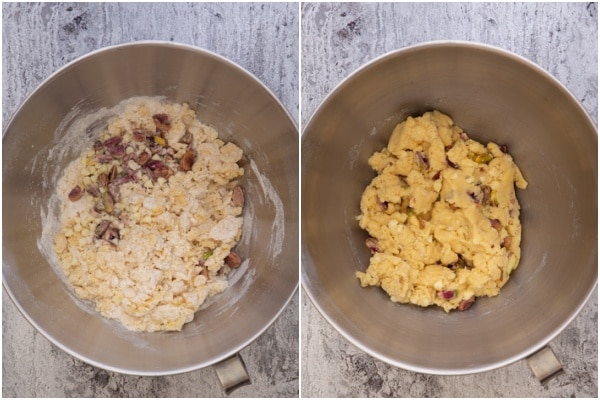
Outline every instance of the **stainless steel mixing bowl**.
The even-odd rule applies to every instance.
[[[301,150],[302,155],[301,226],[302,285],[313,303],[327,320],[352,343],[368,353],[390,364],[414,371],[438,374],[465,374],[493,369],[523,358],[544,346],[569,324],[586,302],[597,283],[597,133],[593,122],[571,94],[552,76],[527,60],[502,50],[485,45],[461,42],[432,42],[401,49],[382,56],[362,67],[337,86],[320,105],[303,131]],[[497,297],[479,299],[469,311],[445,313],[442,309],[392,303],[380,288],[361,288],[353,273],[368,266],[369,252],[364,243],[367,236],[357,225],[360,195],[375,174],[367,164],[368,156],[385,146],[394,126],[408,116],[418,115],[433,108],[446,113],[474,139],[484,142],[493,141],[507,146],[529,183],[529,188],[518,193],[522,208],[522,258],[519,267]]]
[[[3,285],[17,306],[33,326],[57,346],[78,358],[98,367],[129,374],[160,375],[183,372],[211,365],[232,355],[250,343],[269,327],[296,292],[298,280],[298,131],[292,118],[271,92],[252,75],[233,63],[213,53],[189,46],[163,42],[140,42],[101,49],[74,61],[52,75],[30,95],[5,128],[3,139]],[[48,245],[41,236],[43,218],[56,211],[48,208],[48,200],[54,189],[55,178],[69,161],[78,155],[71,152],[57,160],[56,144],[64,134],[87,114],[115,106],[124,99],[138,96],[163,96],[168,101],[187,102],[195,109],[200,120],[216,128],[223,140],[235,142],[245,152],[241,164],[246,172],[240,183],[246,190],[245,225],[238,252],[247,261],[246,267],[232,275],[232,285],[223,293],[212,299],[181,332],[161,333],[134,333],[100,316],[91,305],[78,300],[41,249]],[[91,141],[88,130],[76,140]],[[98,129],[97,120],[89,129]]]

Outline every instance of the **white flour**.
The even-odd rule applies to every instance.
[[[74,108],[67,116],[55,132],[52,146],[45,159],[40,156],[34,158],[30,165],[32,170],[42,165],[52,166],[44,172],[44,187],[52,189],[56,187],[65,165],[91,146],[100,131],[105,127],[108,120],[134,104],[148,100],[148,98],[134,98],[125,101],[110,109],[103,108],[91,114],[84,114],[84,106]],[[257,227],[253,223],[255,216],[255,205],[267,206],[276,213],[272,223],[272,237],[268,244],[270,253],[275,257],[282,252],[284,233],[284,216],[282,203],[268,178],[260,172],[254,161],[250,159],[249,164],[252,173],[256,179],[247,179],[245,191],[251,194],[244,207],[244,224],[239,245],[248,248],[257,241]],[[60,203],[56,191],[51,190],[52,194],[46,204],[39,204],[40,200],[34,200],[40,207],[40,214],[43,228],[42,233],[37,242],[39,250],[44,254],[55,271],[69,289],[69,293],[76,303],[87,312],[97,314],[91,302],[82,300],[73,293],[61,269],[53,247],[54,238],[60,229],[59,210]],[[251,261],[249,253],[239,267],[229,275],[229,286],[238,285],[233,296],[227,296],[227,306],[233,306],[248,290],[254,281],[255,271],[249,267]],[[208,307],[221,296],[217,296],[202,304],[201,309]],[[159,97],[151,100],[161,100]]]

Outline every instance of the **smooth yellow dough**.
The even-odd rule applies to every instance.
[[[447,312],[456,308],[467,309],[476,297],[497,295],[520,260],[521,225],[519,220],[520,208],[514,188],[526,189],[527,183],[505,148],[491,142],[486,146],[469,138],[447,115],[434,110],[416,118],[411,117],[394,128],[387,147],[371,156],[368,163],[378,173],[363,193],[360,205],[359,226],[370,234],[367,245],[373,252],[366,272],[355,272],[362,286],[379,286],[388,293],[392,301],[423,306],[438,305]]]

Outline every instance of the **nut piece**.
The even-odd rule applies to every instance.
[[[492,227],[498,231],[499,231],[502,229],[502,225],[500,220],[496,219],[490,219],[490,224],[491,222]]]
[[[83,196],[84,192],[81,186],[77,185],[69,192],[68,196],[69,200],[73,201],[77,201],[78,200]]]
[[[417,157],[421,164],[425,169],[429,169],[430,167],[430,163],[428,158],[425,153],[418,151],[416,153]]]
[[[456,296],[457,292],[458,291],[452,290],[445,290],[443,291],[439,291],[438,290],[437,295],[440,299],[447,300],[453,299]]]
[[[186,130],[185,134],[183,135],[179,141],[179,143],[187,144],[189,145],[193,142],[193,138],[192,133]]]
[[[509,248],[512,242],[512,237],[510,236],[506,236],[503,240],[501,244],[502,249],[503,248]]]
[[[136,161],[139,165],[143,165],[146,164],[151,158],[152,156],[153,155],[148,152],[144,150],[144,151],[141,152]]]
[[[96,140],[93,145],[93,150],[96,151],[102,150],[104,146],[103,142],[99,140]]]
[[[473,161],[479,164],[486,164],[490,162],[493,158],[493,155],[488,152],[484,154],[471,154],[470,157]]]
[[[152,116],[152,117],[157,129],[157,131],[161,132],[165,132],[169,131],[170,127],[170,120],[168,115],[163,113],[159,114],[156,114]]]
[[[107,186],[109,181],[108,174],[106,173],[100,173],[98,176],[97,181],[100,187],[105,187]]]
[[[378,242],[375,238],[369,237],[371,238],[366,239],[365,243],[367,247],[371,250],[372,253],[379,252],[381,252]]]
[[[102,196],[102,202],[103,210],[109,214],[113,212],[114,208],[114,200],[112,196],[109,192],[104,192]]]
[[[91,196],[96,197],[100,197],[101,195],[101,193],[97,185],[93,184],[88,184],[90,185],[86,185],[86,190]]]
[[[97,239],[101,239],[109,227],[112,221],[108,220],[102,220],[96,227],[94,233],[94,237]]]
[[[234,268],[234,269],[239,267],[241,263],[241,259],[238,254],[234,252],[230,252],[230,254],[225,258],[225,262],[230,268]]]
[[[108,181],[109,183],[115,180],[117,176],[118,171],[117,170],[117,166],[115,165],[113,165],[110,170],[108,176]]]
[[[164,165],[154,170],[153,175],[154,179],[162,178],[167,179],[171,176],[173,175],[173,171],[168,167]]]
[[[232,204],[236,207],[243,207],[245,200],[243,189],[239,186],[235,186],[232,193]]]
[[[448,156],[446,156],[446,161],[449,166],[454,169],[459,169],[459,165],[455,163],[448,158]]]
[[[102,238],[112,245],[115,246],[117,245],[119,240],[120,240],[120,236],[119,229],[111,225],[110,224],[108,228],[103,234]]]
[[[195,155],[193,151],[191,150],[187,150],[184,154],[179,163],[179,169],[186,172],[191,170],[193,165],[195,161]]]
[[[468,299],[464,300],[462,300],[459,304],[458,308],[460,311],[464,311],[470,308],[475,301],[475,297],[474,295]]]
[[[125,154],[125,148],[122,143],[122,137],[116,136],[108,139],[103,142],[105,148],[110,155],[116,158],[122,158]]]

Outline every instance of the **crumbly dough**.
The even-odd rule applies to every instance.
[[[167,331],[180,330],[184,324],[192,320],[197,309],[208,297],[226,290],[228,272],[239,265],[239,257],[231,251],[241,236],[243,199],[241,190],[235,180],[245,172],[237,163],[242,158],[242,150],[232,143],[225,143],[219,139],[216,131],[198,121],[194,111],[186,104],[170,104],[152,99],[131,105],[111,120],[92,148],[68,165],[57,186],[58,196],[61,201],[60,230],[55,237],[54,248],[62,270],[79,297],[94,302],[97,309],[103,316],[120,321],[125,327],[135,331]]]
[[[367,270],[356,274],[362,286],[379,286],[388,293],[392,301],[423,306],[438,305],[448,312],[454,308],[467,309],[478,296],[496,296],[518,264],[520,256],[521,227],[519,219],[520,207],[515,194],[514,186],[525,190],[527,183],[505,147],[492,143],[485,146],[469,138],[447,115],[434,111],[417,118],[410,117],[396,126],[385,149],[373,154],[367,162],[378,173],[361,196],[359,225],[371,235],[366,244],[373,252]]]

